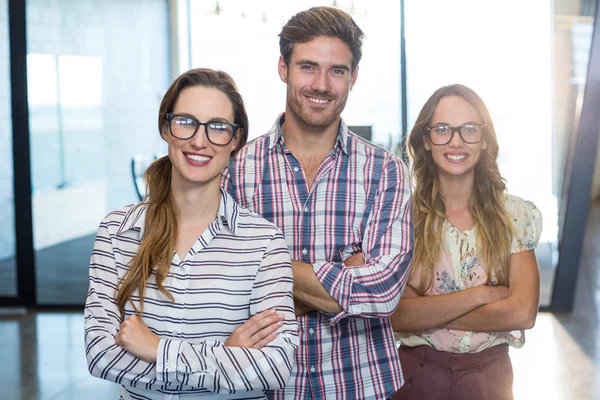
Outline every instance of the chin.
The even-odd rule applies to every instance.
[[[444,172],[449,175],[458,177],[467,175],[474,171],[474,168],[465,168],[455,169],[449,168],[451,169],[446,169]]]
[[[306,124],[312,127],[325,128],[329,126],[333,123],[335,119],[333,117],[332,119],[330,115],[324,115],[324,116],[320,118],[316,118],[312,116],[305,115],[303,119]]]

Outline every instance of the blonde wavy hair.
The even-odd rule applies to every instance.
[[[489,285],[494,277],[499,285],[508,284],[510,249],[513,233],[513,227],[505,206],[506,183],[500,174],[497,163],[498,144],[494,127],[489,112],[482,99],[471,89],[462,85],[456,84],[443,87],[434,92],[424,105],[409,136],[408,142],[409,152],[413,161],[412,171],[414,188],[413,193],[414,250],[411,273],[411,279],[420,269],[421,275],[420,282],[414,288],[420,295],[424,295],[430,291],[434,282],[434,272],[439,259],[442,246],[442,228],[445,217],[445,207],[439,192],[438,170],[430,152],[425,147],[425,143],[430,140],[426,129],[430,124],[436,108],[443,97],[450,96],[460,96],[475,108],[486,126],[482,138],[487,144],[487,148],[481,151],[481,156],[475,168],[475,178],[469,209],[476,221],[478,255],[487,274]]]
[[[144,235],[137,252],[131,261],[127,272],[117,288],[116,299],[122,319],[126,303],[130,301],[136,313],[143,313],[145,293],[148,280],[154,271],[156,284],[160,292],[173,302],[174,298],[168,290],[164,287],[163,283],[169,271],[177,237],[177,208],[171,192],[172,163],[167,155],[150,164],[145,173],[147,188],[145,200],[137,206],[146,206]],[[180,93],[186,88],[200,86],[214,88],[228,96],[234,112],[234,123],[240,126],[236,133],[238,142],[232,156],[246,144],[248,136],[248,118],[243,101],[231,76],[224,72],[207,69],[193,69],[183,74],[175,80],[164,95],[159,109],[158,128],[161,135],[169,135],[169,123],[166,115],[172,112]],[[138,292],[140,308],[138,309],[132,299],[136,289]],[[200,129],[196,134],[205,134]]]

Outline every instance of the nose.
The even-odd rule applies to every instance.
[[[315,74],[315,77],[312,83],[312,90],[319,92],[328,92],[329,90],[329,77],[327,71],[321,70]]]
[[[209,143],[206,130],[206,125],[200,125],[196,133],[190,140],[190,144],[195,148],[205,148],[208,144]]]
[[[452,137],[450,143],[448,144],[449,146],[459,148],[464,146],[464,144],[465,144],[460,135],[460,131],[456,130],[452,132]]]

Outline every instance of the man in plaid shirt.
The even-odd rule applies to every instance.
[[[363,33],[348,14],[335,8],[316,7],[299,13],[290,19],[280,33],[280,57],[278,69],[281,80],[288,85],[285,113],[280,115],[269,132],[250,143],[238,153],[223,176],[223,184],[239,203],[276,224],[284,233],[292,257],[296,313],[299,324],[300,345],[297,352],[297,364],[285,389],[270,394],[273,399],[386,399],[399,389],[403,380],[391,325],[388,318],[395,310],[407,280],[412,253],[412,234],[409,178],[405,165],[394,155],[360,138],[350,131],[340,116],[358,75]]]

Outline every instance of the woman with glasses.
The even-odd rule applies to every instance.
[[[166,399],[227,398],[262,399],[266,390],[283,388],[290,376],[298,341],[292,291],[293,282],[289,253],[282,233],[268,221],[240,206],[220,187],[220,177],[230,158],[247,142],[248,120],[242,99],[231,77],[227,73],[197,68],[177,78],[166,93],[160,106],[158,121],[159,134],[168,144],[168,155],[155,161],[146,171],[147,195],[145,201],[110,212],[100,225],[90,263],[90,283],[85,309],[85,342],[89,370],[95,376],[121,384],[121,399]]]
[[[461,84],[438,89],[425,104],[409,137],[409,150],[413,160],[414,188],[413,197],[414,253],[410,278],[399,305],[391,320],[401,342],[399,353],[406,383],[393,399],[449,399],[453,400],[512,399],[512,368],[508,353],[508,346],[519,348],[525,343],[524,330],[533,327],[536,319],[539,297],[539,272],[534,250],[541,234],[542,216],[533,204],[506,193],[506,186],[497,166],[498,144],[493,124],[486,106],[476,93]]]

